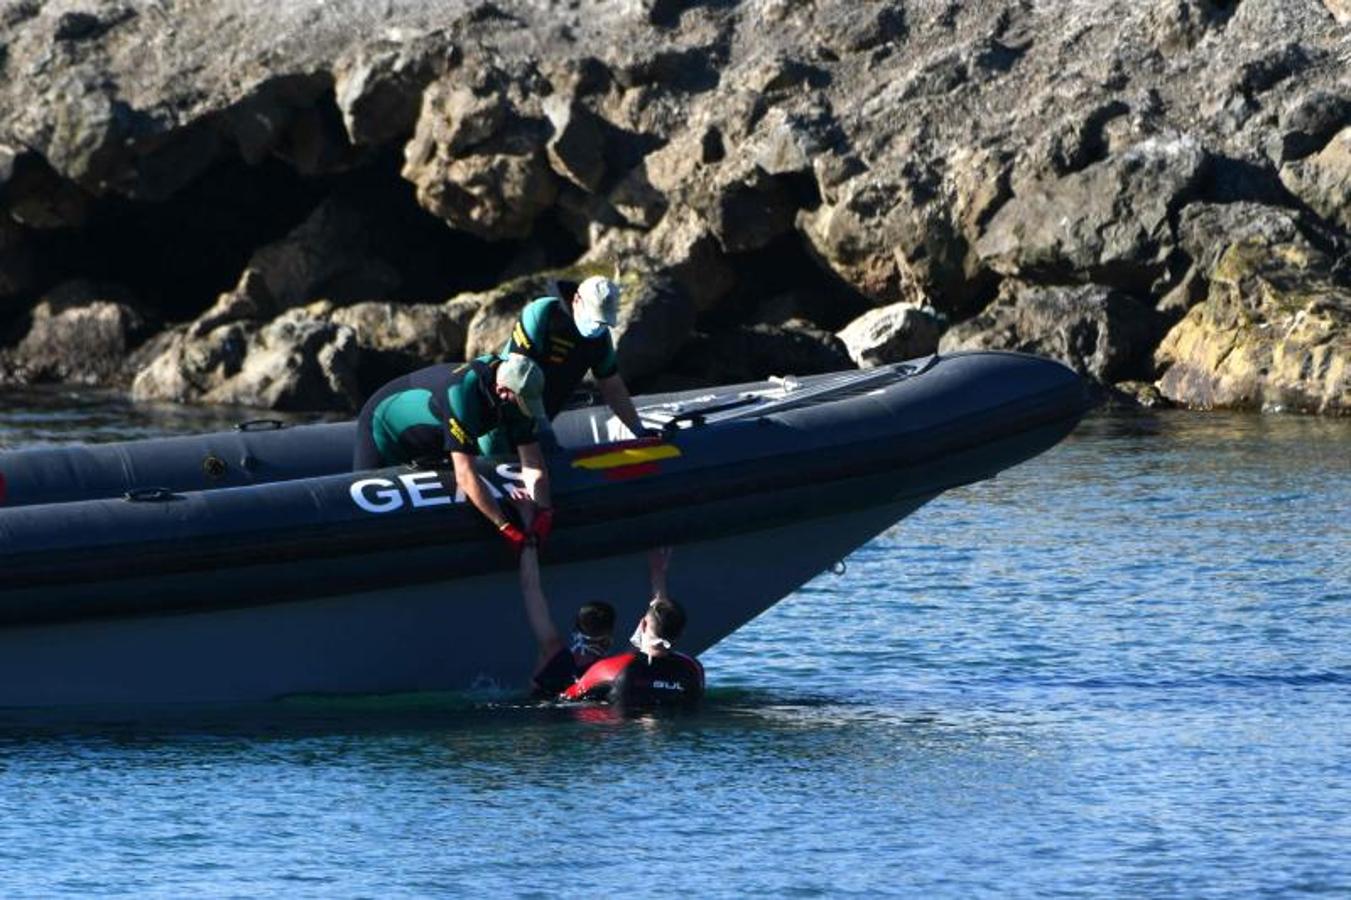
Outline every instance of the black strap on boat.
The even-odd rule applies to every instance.
[[[280,430],[286,427],[285,423],[279,419],[267,418],[261,418],[246,421],[239,423],[235,426],[235,430],[241,432],[254,432]]]

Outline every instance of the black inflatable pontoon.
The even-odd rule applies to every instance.
[[[444,467],[348,472],[353,436],[351,423],[283,428],[264,422],[230,433],[125,443],[0,452],[0,706],[264,700],[293,693],[363,693],[524,684],[534,652],[517,593],[514,561],[485,520],[455,492],[453,475]],[[646,549],[676,543],[671,590],[689,609],[688,649],[698,653],[945,489],[982,479],[1048,449],[1070,432],[1088,406],[1082,380],[1056,362],[1010,353],[969,353],[860,371],[639,398],[640,414],[664,436],[633,442],[602,406],[564,412],[555,423],[562,450],[549,458],[558,521],[546,554],[546,586],[561,622],[585,599],[614,602],[625,627],[646,604]],[[520,475],[512,463],[480,461],[480,472],[494,491],[505,492]]]

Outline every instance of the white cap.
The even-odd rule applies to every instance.
[[[576,293],[577,317],[614,327],[618,320],[620,289],[617,284],[601,276],[587,277],[578,287]]]

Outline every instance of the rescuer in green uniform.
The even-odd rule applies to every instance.
[[[619,286],[604,277],[592,276],[580,283],[569,303],[557,297],[539,297],[524,308],[502,353],[527,355],[540,366],[545,376],[543,402],[548,421],[556,417],[588,371],[595,379],[605,402],[625,426],[637,437],[650,433],[641,422],[624,381],[619,374],[615,346],[610,330],[617,322],[620,292]],[[505,455],[509,447],[508,435],[495,430],[479,442],[486,455]]]
[[[505,445],[517,451],[524,481],[535,505],[530,536],[543,541],[552,528],[552,508],[547,467],[539,444],[539,429],[546,420],[543,402],[544,376],[539,366],[524,355],[510,354],[503,357],[486,355],[459,366],[440,364],[418,370],[388,383],[367,401],[358,418],[353,470],[427,461],[434,464],[448,457],[453,466],[458,488],[518,551],[531,538],[513,524],[475,470],[472,459],[479,453],[478,441],[489,432],[499,432]]]

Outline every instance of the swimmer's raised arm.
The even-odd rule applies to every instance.
[[[528,544],[522,551],[520,559],[520,584],[527,618],[540,650],[541,656],[547,656],[562,646],[562,641],[550,615],[547,599],[542,589],[537,548]]]
[[[652,599],[669,599],[667,580],[667,575],[673,548],[668,546],[651,549],[648,554]]]

